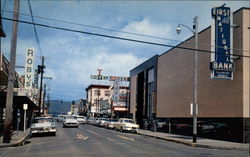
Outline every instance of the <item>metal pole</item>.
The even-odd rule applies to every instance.
[[[45,111],[45,104],[46,90],[46,84],[44,84],[44,88],[43,99],[43,104],[42,102],[43,106],[42,109],[43,107],[43,112],[42,112],[44,115]]]
[[[44,56],[42,56],[42,66],[40,70],[41,70],[41,74],[40,85],[39,100],[39,104],[38,102],[39,108],[39,112],[38,113],[40,117],[41,114],[41,101],[42,87],[43,78],[43,74],[44,70],[43,72],[44,64]]]
[[[13,93],[15,74],[15,66],[16,56],[17,38],[17,32],[18,24],[19,10],[20,2],[19,0],[15,0],[14,3],[13,24],[13,28],[11,44],[10,60],[8,68],[9,69],[8,78],[7,99],[6,97],[6,108],[5,119],[4,132],[3,143],[10,143],[11,135],[11,128],[13,116],[12,114],[13,98]]]
[[[26,129],[26,109],[24,109],[24,132]]]
[[[197,139],[197,110],[198,106],[197,99],[197,86],[198,76],[197,71],[198,65],[197,67],[198,59],[198,55],[197,51],[198,47],[198,16],[195,16],[194,20],[194,24],[195,34],[194,33],[195,38],[195,42],[194,59],[194,77],[193,84],[194,82],[193,91],[193,143],[196,143]]]

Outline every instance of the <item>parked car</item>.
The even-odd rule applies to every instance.
[[[58,115],[57,118],[57,122],[62,122],[64,119],[64,115]]]
[[[31,134],[46,133],[53,133],[51,134],[56,135],[56,130],[57,132],[56,125],[53,118],[51,117],[38,117],[34,119],[31,126],[30,132]]]
[[[137,133],[139,129],[139,125],[134,123],[135,122],[131,119],[124,118],[120,118],[115,126],[115,130],[123,131],[127,131]]]
[[[93,123],[97,120],[95,118],[91,118],[91,117],[87,119],[87,124],[92,125],[93,125]]]
[[[76,119],[72,116],[65,116],[64,120],[63,121],[63,127],[77,127],[78,129],[79,123],[77,120],[78,119]]]
[[[118,120],[116,119],[111,119],[107,120],[105,124],[104,124],[106,129],[114,129],[116,124],[118,124]]]
[[[86,124],[86,117],[82,116],[77,116],[77,118],[76,118],[80,125],[81,124]]]
[[[103,127],[105,126],[105,122],[109,119],[107,118],[99,118],[96,124],[96,126]]]

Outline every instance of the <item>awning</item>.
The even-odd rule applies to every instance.
[[[23,109],[23,104],[28,104],[28,110],[38,110],[39,108],[34,102],[29,99],[29,97],[25,96],[13,96],[13,108]],[[6,102],[6,92],[2,93],[0,93],[0,106],[1,108],[5,108]]]

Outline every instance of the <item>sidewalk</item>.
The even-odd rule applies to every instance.
[[[161,139],[178,143],[184,144],[190,146],[197,147],[210,148],[215,149],[234,150],[242,150],[249,151],[250,149],[250,144],[245,144],[232,142],[215,140],[211,139],[199,138],[197,138],[197,143],[193,143],[192,141],[192,137],[172,134],[158,132],[154,132],[145,130],[139,130],[138,133],[139,134],[152,137]]]
[[[0,148],[9,147],[17,146],[22,145],[24,144],[25,140],[29,138],[30,134],[30,129],[26,129],[25,133],[24,131],[14,131],[14,132],[11,139],[10,143],[5,143],[1,142],[3,141],[3,136],[0,136]]]

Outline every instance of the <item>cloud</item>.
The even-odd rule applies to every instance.
[[[54,36],[54,38],[47,39],[41,40],[41,44],[44,45],[43,48],[44,52],[47,52],[46,56],[52,58],[45,59],[45,63],[46,67],[45,71],[45,75],[54,78],[50,81],[51,83],[51,89],[52,95],[58,95],[58,91],[62,95],[69,95],[67,96],[62,96],[66,99],[77,99],[84,96],[84,90],[91,82],[90,75],[94,75],[97,74],[96,69],[100,68],[103,69],[103,75],[111,76],[129,76],[129,71],[147,59],[146,57],[140,57],[136,55],[133,50],[129,50],[120,49],[114,53],[114,49],[116,46],[111,42],[105,42],[106,39],[93,37],[83,37],[77,34],[70,36]],[[69,90],[62,90],[63,88]],[[79,90],[80,87],[83,90]]]
[[[155,23],[147,18],[145,18],[140,21],[138,21],[132,22],[125,26],[122,30],[123,31],[130,32],[134,32],[140,34],[154,36],[161,37],[165,37],[170,34],[170,28],[168,24],[166,23]]]

